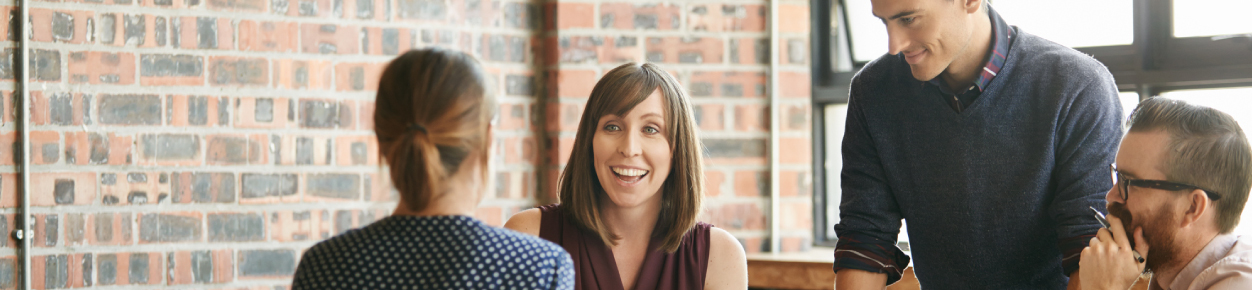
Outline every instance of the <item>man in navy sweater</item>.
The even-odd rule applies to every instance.
[[[866,65],[852,80],[842,154],[840,222],[834,227],[839,239],[835,253],[836,289],[879,289],[898,280],[911,259],[895,246],[902,219],[907,220],[914,272],[923,289],[1061,289],[1075,284],[1080,253],[1100,227],[1087,207],[1103,208],[1103,194],[1112,187],[1106,168],[1113,163],[1120,136],[1122,111],[1112,76],[1103,65],[1089,56],[1011,26],[981,0],[872,0],[874,15],[882,19],[889,35],[889,53]]]

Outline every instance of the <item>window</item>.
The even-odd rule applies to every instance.
[[[1252,22],[1247,21],[1247,12],[1252,10],[1252,1],[1240,0],[1187,0],[1173,2],[1173,16],[1174,22],[1173,29],[1175,37],[1187,37],[1210,36],[1240,34],[1252,34]]]
[[[1038,1],[1024,0],[988,0],[1008,23],[1030,33],[1073,47],[1105,64],[1116,80],[1124,116],[1128,117],[1142,97],[1167,96],[1217,108],[1236,116],[1248,132],[1252,125],[1252,60],[1248,51],[1248,39],[1252,37],[1252,23],[1245,20],[1243,11],[1252,11],[1252,2],[1238,0],[1109,0],[1093,1],[1071,0]],[[839,222],[838,207],[841,195],[839,181],[841,144],[850,79],[865,63],[885,54],[888,42],[885,27],[872,13],[871,0],[812,0],[812,63],[813,167],[814,243],[820,246],[834,246],[837,240],[832,227]],[[1252,235],[1252,222],[1246,222],[1235,231]],[[902,227],[901,247],[907,249],[908,238]],[[1245,216],[1252,217],[1252,207],[1248,207]]]
[[[1133,40],[1133,0],[1054,0],[1046,1],[1024,0],[999,0],[989,2],[1009,25],[1017,26],[1027,32],[1072,47],[1084,47],[1122,45],[1130,45]],[[869,0],[846,0],[848,24],[851,31],[853,45],[851,49],[856,62],[861,63],[870,61],[879,57],[888,51],[888,39],[884,24],[872,14],[872,8]],[[1056,21],[1062,17],[1066,21]],[[1074,31],[1081,31],[1084,33],[1071,33]],[[1233,21],[1241,18],[1229,18]]]

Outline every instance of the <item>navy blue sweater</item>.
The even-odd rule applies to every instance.
[[[1068,280],[1065,274],[1077,268],[1078,254],[1100,226],[1092,217],[1088,206],[1103,209],[1104,195],[1113,186],[1108,172],[1120,140],[1122,110],[1112,76],[1103,65],[1089,56],[1017,29],[1004,67],[971,105],[959,114],[944,102],[937,89],[913,78],[907,63],[898,55],[886,55],[868,64],[853,78],[842,155],[840,222],[834,227],[839,239],[834,270],[852,268],[888,274],[893,283],[910,259],[894,246],[903,219],[907,220],[915,273],[924,289],[1063,289]]]

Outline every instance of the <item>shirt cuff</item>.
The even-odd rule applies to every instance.
[[[1058,243],[1058,247],[1062,253],[1062,265],[1065,275],[1070,276],[1074,271],[1078,269],[1082,250],[1087,247],[1091,239],[1097,236],[1095,234],[1087,234],[1061,239]]]
[[[887,275],[887,285],[897,282],[901,278],[911,258],[898,248],[893,241],[877,239],[866,235],[848,234],[839,237],[834,255],[834,265],[833,270],[837,272],[843,269],[853,269],[867,271],[873,273],[882,273]]]

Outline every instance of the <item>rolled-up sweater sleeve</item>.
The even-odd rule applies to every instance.
[[[840,222],[834,227],[838,240],[834,256],[834,271],[853,269],[888,274],[888,285],[899,280],[910,260],[896,245],[902,218],[898,206],[887,182],[882,164],[865,123],[865,118],[858,101],[861,97],[860,86],[853,85],[849,100],[845,133],[842,144],[841,201],[839,208]]]
[[[1053,172],[1053,182],[1057,189],[1048,210],[1049,215],[1057,224],[1058,247],[1062,254],[1062,266],[1065,274],[1069,275],[1078,268],[1081,252],[1101,227],[1088,208],[1093,207],[1104,212],[1105,196],[1113,185],[1107,167],[1114,162],[1122,131],[1121,120],[1123,116],[1117,90],[1111,75],[1101,69],[1100,74],[1093,74],[1088,84],[1073,92],[1068,104],[1058,117],[1056,153],[1056,165]]]

